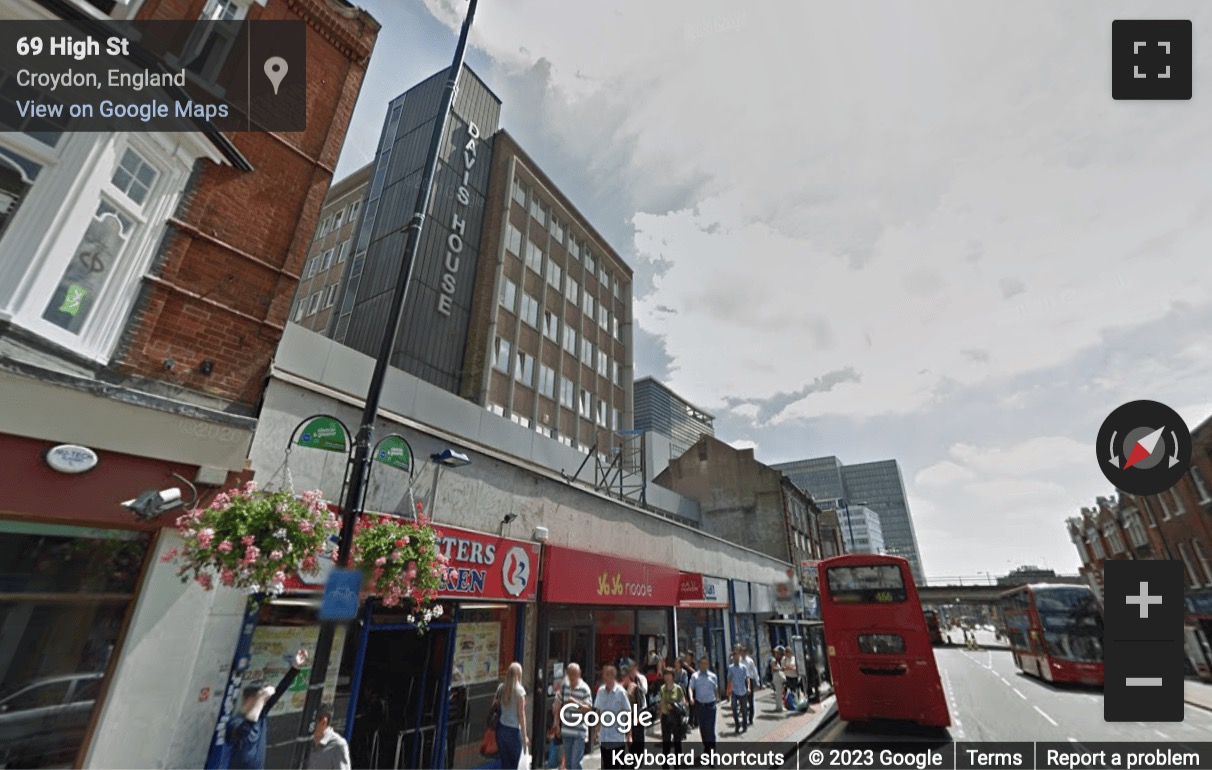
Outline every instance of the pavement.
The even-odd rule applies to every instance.
[[[778,708],[772,689],[766,687],[755,694],[755,713],[754,724],[744,733],[736,735],[730,706],[721,699],[721,708],[717,708],[717,748],[722,751],[731,743],[785,743],[794,754],[793,746],[797,747],[820,729],[824,728],[836,714],[836,706],[832,695],[824,697],[821,703],[812,703],[809,713],[790,712]],[[601,766],[601,753],[596,749],[591,752],[587,751],[583,763],[584,768],[598,770]],[[661,745],[659,726],[655,726],[646,733],[646,744],[659,750]],[[700,742],[699,731],[695,729],[688,732],[686,743]]]
[[[1010,651],[997,649],[970,650],[958,648],[937,648],[936,655],[952,719],[952,727],[946,731],[929,731],[900,726],[859,726],[837,720],[813,738],[813,742],[850,741],[1051,741],[1081,744],[1105,741],[1173,741],[1178,744],[1209,741],[1212,731],[1212,685],[1188,681],[1187,702],[1182,723],[1108,723],[1103,720],[1103,691],[1097,688],[1053,685],[1018,672]]]

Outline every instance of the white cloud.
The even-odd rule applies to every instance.
[[[975,478],[975,474],[969,469],[950,461],[945,460],[928,467],[919,472],[914,479],[917,485],[927,487],[943,487]]]
[[[740,439],[728,442],[729,446],[739,450],[748,449],[752,449],[756,451],[759,445],[754,441],[747,439]]]

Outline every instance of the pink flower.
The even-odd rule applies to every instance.
[[[246,494],[251,494],[256,492],[258,488],[257,482],[253,480],[248,480],[243,486],[243,492]]]
[[[399,561],[402,557],[402,552],[398,550],[392,552],[391,556],[392,560]]]
[[[277,562],[282,560],[284,556],[283,552],[280,550],[275,550],[271,552],[269,557],[271,561]]]
[[[231,497],[226,493],[220,493],[215,497],[210,506],[211,510],[220,510],[229,507],[231,503]]]
[[[417,571],[416,567],[410,567],[405,574],[406,578],[410,581],[416,580],[417,575]]]
[[[206,590],[211,590],[213,586],[213,582],[209,573],[201,573],[196,576],[195,581]]]
[[[299,523],[300,530],[305,534],[311,534],[314,528],[311,522],[304,520]]]
[[[197,538],[199,546],[204,549],[209,548],[214,535],[214,530],[209,527],[198,532]]]
[[[244,558],[242,562],[242,566],[247,566],[256,561],[260,555],[259,549],[255,546],[249,545],[246,550]]]
[[[229,568],[224,568],[220,574],[220,582],[225,586],[233,586],[235,581],[235,572]]]
[[[255,537],[252,535],[247,535],[241,538],[242,543],[246,546],[252,546],[255,542]]]
[[[177,547],[173,547],[166,551],[165,553],[161,558],[161,563],[168,563],[172,561],[177,557],[179,553],[179,549]]]
[[[375,561],[375,565],[381,567],[385,565],[387,561],[386,557],[378,557]]]
[[[220,553],[230,553],[233,549],[233,544],[228,540],[224,540],[218,544],[217,549]]]
[[[286,579],[286,573],[280,570],[275,572],[273,576],[273,582],[276,584],[280,584],[284,583]]]
[[[317,557],[313,555],[304,558],[301,563],[301,568],[304,572],[313,573],[318,571],[319,565]]]

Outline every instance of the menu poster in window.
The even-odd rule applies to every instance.
[[[261,682],[276,687],[289,668],[296,652],[301,648],[307,650],[309,654],[314,654],[319,632],[318,627],[296,626],[259,626],[254,633],[249,667],[244,676],[246,682]],[[305,704],[307,684],[312,670],[308,667],[303,669],[273,710],[274,716],[301,712]],[[326,698],[331,699],[335,693],[340,666],[340,652],[343,648],[345,629],[338,627],[336,632],[333,645],[334,652],[329,667],[324,690]]]
[[[501,624],[497,622],[478,622],[476,623],[460,623],[457,630],[454,663],[454,677],[457,684],[467,685],[495,681],[499,678]]]

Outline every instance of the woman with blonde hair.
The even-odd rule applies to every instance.
[[[524,749],[529,752],[529,738],[527,734],[525,714],[526,693],[521,681],[523,671],[520,663],[514,662],[509,666],[505,679],[497,689],[492,709],[500,711],[496,729],[500,768],[516,768]]]

